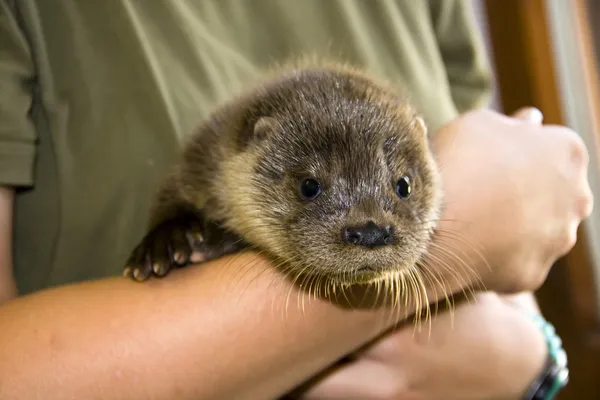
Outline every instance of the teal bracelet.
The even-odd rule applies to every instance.
[[[562,346],[562,340],[558,336],[553,325],[542,316],[538,314],[528,313],[531,319],[539,328],[545,337],[548,348],[548,357],[545,369],[530,387],[523,400],[550,400],[554,399],[558,392],[567,385],[569,377],[569,371],[567,367],[567,355]]]

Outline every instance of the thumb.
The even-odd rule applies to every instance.
[[[522,121],[537,124],[541,124],[543,120],[543,115],[540,110],[534,107],[525,107],[516,111],[516,112],[511,116]]]

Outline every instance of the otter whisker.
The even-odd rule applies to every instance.
[[[492,269],[482,251],[484,251],[483,247],[474,245],[467,237],[457,232],[440,229],[437,229],[436,232],[440,239],[447,238],[455,239],[468,246],[473,250],[476,254],[485,264],[487,268],[491,271]],[[480,247],[479,249],[476,247]]]
[[[436,278],[434,274],[427,269],[423,269],[421,264],[417,263],[415,266],[419,271],[421,275],[423,280],[427,282],[433,288],[434,294],[434,298],[437,300],[433,303],[434,305],[434,315],[429,316],[431,318],[429,327],[430,329],[430,333],[431,335],[432,320],[437,317],[439,310],[439,303],[440,299],[437,288],[441,286],[443,294],[445,298],[448,305],[448,298],[446,290],[445,285]]]
[[[396,320],[399,320],[400,311],[404,310],[404,319],[408,318],[409,312],[409,301],[412,296],[412,293],[409,285],[407,281],[407,275],[409,275],[409,271],[401,270],[397,277],[398,282],[397,286],[399,291],[397,295],[399,305],[396,310]]]
[[[421,309],[420,308],[420,299],[418,295],[416,285],[414,281],[414,277],[410,268],[407,271],[407,278],[409,290],[414,303],[413,305],[415,310]],[[417,322],[415,318],[413,318],[413,322],[415,323]]]
[[[449,309],[451,314],[453,314],[454,301],[450,301],[448,289],[443,275],[437,276],[435,270],[429,267],[420,260],[416,265],[417,268],[419,268],[424,277],[428,279],[435,291],[434,295],[437,300],[438,297],[437,288],[441,287],[446,304]],[[435,307],[436,317],[439,310],[438,301],[436,300]]]
[[[433,270],[441,268],[451,274],[456,280],[458,285],[466,284],[466,282],[459,272],[455,270],[452,266],[449,261],[445,260],[434,254],[431,253],[426,256],[437,264],[435,266],[427,265],[427,267]],[[446,256],[450,253],[444,249],[440,251],[444,254],[442,255]],[[458,258],[459,262],[463,261]]]
[[[414,318],[415,324],[419,331],[421,330],[422,317],[422,313],[424,306],[424,300],[420,289],[419,278],[415,273],[415,270],[412,268],[409,270],[411,278],[412,283],[414,286],[414,294],[417,300],[415,306]]]
[[[431,242],[428,246],[432,249],[437,249],[446,256],[450,256],[454,259],[458,261],[458,265],[462,268],[464,273],[464,267],[473,274],[469,275],[477,279],[479,278],[478,274],[460,257],[452,252],[440,244],[435,242]],[[466,285],[467,283],[466,277],[462,277],[454,268],[453,269],[447,261],[441,259],[430,252],[426,255],[431,259],[441,263],[443,267],[457,278],[457,283]],[[427,250],[422,248],[423,252]]]
[[[491,267],[487,261],[487,259],[483,256],[482,251],[484,250],[482,246],[477,246],[472,242],[464,235],[458,232],[446,230],[439,227],[434,228],[435,233],[434,242],[438,239],[449,238],[453,238],[470,247],[475,253],[485,264],[488,269],[491,270]],[[461,221],[448,219],[449,220],[441,219],[437,221],[448,221],[459,222]],[[422,223],[428,223],[428,221]]]
[[[469,278],[469,282],[474,279],[476,284],[482,288],[484,285],[479,274],[466,262],[459,256],[451,251],[451,250],[437,243],[432,243],[432,248],[435,248],[442,253],[447,256],[454,257],[454,259],[458,261],[458,267],[461,268],[463,275],[464,273],[465,285],[468,277]]]
[[[260,263],[260,258],[256,257],[243,265],[236,271],[233,277],[229,282],[230,287],[234,283],[240,282],[235,277],[240,275],[243,271],[243,276],[244,276],[251,271],[254,271],[255,265]],[[242,295],[249,287],[253,282],[256,277],[265,272],[265,268],[259,272],[255,278],[249,281],[245,288],[243,288],[241,293],[238,299],[241,299]],[[232,259],[231,263],[234,261]],[[229,290],[233,292],[235,291]]]
[[[467,291],[468,289],[469,294],[474,297],[472,285],[467,282],[467,278],[457,273],[448,263],[448,262],[437,257],[430,256],[434,261],[438,262],[441,267],[445,270],[451,273],[456,280],[457,284],[461,287],[461,291],[466,298],[469,298]],[[448,256],[454,257],[455,259],[459,261],[459,266],[461,260],[454,254],[444,249],[441,251]]]
[[[441,258],[433,254],[429,254],[428,256],[432,261],[436,263],[436,267],[448,272],[456,281],[456,285],[462,288],[468,286],[466,279],[459,274],[450,264],[447,260]],[[449,252],[441,251],[446,255],[454,255]],[[435,270],[437,268],[430,268],[431,270]],[[461,261],[458,257],[457,260]]]
[[[237,252],[234,257],[232,257],[227,265],[227,268],[231,268],[232,264],[233,264],[241,257],[243,253],[241,252]],[[255,260],[258,261],[258,258],[265,253],[263,249],[258,249],[254,246],[251,247],[253,248],[249,248],[246,250],[258,250],[256,254],[256,256]],[[240,276],[240,273],[245,272],[241,276],[242,278],[246,276],[244,275],[250,271],[248,270],[244,272],[244,269],[245,268],[240,268],[233,277],[237,279],[237,276]]]
[[[313,276],[305,274],[306,271],[314,268],[314,265],[308,264],[303,267],[298,270],[297,266],[293,268],[295,270],[294,275],[295,275],[290,290],[288,294],[288,301],[286,301],[286,310],[289,303],[289,294],[294,287],[295,286],[299,286],[298,296],[297,303],[299,307],[300,305],[304,314],[305,310],[305,305],[304,301],[306,293],[308,290],[309,299],[310,301],[311,282],[310,280],[315,278]],[[297,258],[295,255],[292,260],[294,263],[297,262]],[[297,284],[299,278],[303,278],[298,285]],[[308,282],[307,286],[307,280],[309,280]]]
[[[417,276],[417,280],[424,300],[426,312],[425,321],[428,325],[429,331],[429,335],[431,335],[432,326],[431,307],[430,301],[422,272],[422,271],[417,268],[414,268],[415,274]]]
[[[295,273],[292,279],[292,282],[286,296],[285,306],[286,312],[286,314],[289,307],[289,304],[291,293],[294,289],[298,280],[302,275],[300,274],[305,270],[303,270],[299,273]],[[298,292],[297,306],[300,307],[300,297],[304,298],[303,296],[303,292],[302,287],[304,282],[300,283],[300,289]],[[305,313],[304,302],[302,301],[301,309],[303,314]]]

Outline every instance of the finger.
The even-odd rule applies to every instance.
[[[543,122],[543,116],[542,112],[538,109],[534,107],[525,107],[516,111],[512,116],[517,119],[539,125]]]
[[[372,360],[364,359],[346,364],[327,375],[311,387],[298,398],[306,400],[363,400],[387,398],[396,398],[402,386],[402,377],[398,371],[396,374],[393,368]]]
[[[583,183],[583,191],[580,202],[578,207],[579,215],[581,219],[585,219],[589,217],[592,213],[594,208],[594,196],[588,181],[587,182],[587,178]]]

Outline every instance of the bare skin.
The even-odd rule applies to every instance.
[[[313,300],[304,307],[288,307],[285,315],[280,306],[289,294],[295,300],[299,294],[264,261],[257,261],[252,253],[206,263],[203,267],[176,271],[169,280],[150,282],[143,286],[120,277],[66,286],[22,297],[0,306],[0,397],[37,399],[90,398],[119,399],[276,398],[387,330],[393,321],[385,310],[365,311],[341,309],[325,301]],[[543,280],[551,262],[573,246],[572,230],[591,212],[592,199],[586,179],[585,149],[574,133],[564,128],[535,129],[486,111],[479,111],[453,121],[437,139],[443,177],[449,198],[440,228],[458,232],[483,250],[493,272],[473,254],[473,247],[459,240],[450,242],[475,262],[471,266],[481,275],[488,289],[511,292],[535,289]],[[500,226],[511,213],[528,217],[514,221],[511,232],[504,229],[489,233],[489,226]],[[448,276],[449,290],[457,291],[475,281],[464,275],[461,281]],[[518,185],[503,178],[514,171],[520,171]],[[441,288],[432,286],[429,293],[432,300],[443,295]],[[536,252],[508,251],[521,248],[523,242]],[[432,262],[444,254],[438,249],[430,254]],[[519,189],[536,185],[533,194]],[[472,164],[482,166],[473,172]],[[449,265],[459,271],[462,265]]]
[[[400,327],[357,353],[351,362],[331,370],[300,397],[306,400],[369,400],[387,399],[402,400],[522,400],[524,391],[542,370],[547,351],[544,337],[538,328],[519,310],[502,296],[489,292],[478,294],[476,303],[461,302],[453,313],[445,311],[437,316],[431,330],[416,331],[408,324]]]
[[[12,206],[14,199],[14,193],[12,189],[0,187],[0,304],[8,300],[17,296],[17,291],[13,276],[12,269],[11,239],[12,233]]]

